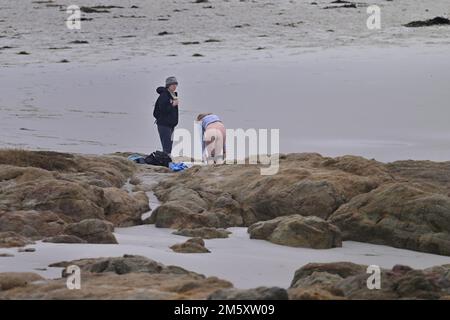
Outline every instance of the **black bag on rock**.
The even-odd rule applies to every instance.
[[[172,160],[170,156],[164,152],[160,151],[155,151],[145,158],[145,163],[147,164],[159,166],[169,167],[169,163],[173,161]]]

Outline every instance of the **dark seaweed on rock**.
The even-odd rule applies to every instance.
[[[413,21],[404,25],[406,27],[422,27],[440,25],[450,25],[450,20],[446,18],[442,17],[435,17],[435,18],[422,21]]]
[[[357,5],[354,3],[349,3],[347,4],[346,4],[338,6],[327,6],[322,9],[331,9],[348,8],[357,8]]]
[[[113,6],[97,5],[99,6],[94,6],[88,7],[84,6],[79,9],[84,13],[108,13],[110,12],[109,9],[119,8],[120,9],[124,7],[118,6]]]
[[[70,42],[72,44],[87,44],[90,42],[83,40],[75,40]]]

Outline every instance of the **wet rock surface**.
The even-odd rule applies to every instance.
[[[288,246],[321,249],[339,247],[345,239],[446,255],[450,255],[450,185],[449,162],[414,161],[398,161],[386,164],[354,156],[332,158],[313,153],[281,155],[279,172],[272,176],[262,176],[257,165],[221,165],[190,168],[177,174],[149,166],[139,168],[121,155],[98,157],[46,152],[0,152],[0,248],[25,247],[39,240],[56,243],[85,243],[113,244],[118,242],[113,233],[114,228],[142,224],[141,213],[151,215],[144,223],[153,223],[158,227],[176,228],[175,234],[194,238],[172,246],[174,252],[209,253],[203,239],[227,238],[229,234],[225,227],[247,226],[250,237]],[[77,263],[86,275],[83,292],[68,292],[64,279],[29,281],[20,280],[21,275],[14,275],[0,294],[0,298],[13,299],[87,298],[184,299],[285,299],[287,294],[290,299],[446,299],[449,295],[449,265],[417,270],[404,266],[381,270],[382,290],[367,290],[367,266],[347,262],[311,263],[298,269],[289,289],[263,287],[245,290],[235,289],[229,282],[212,277],[208,278],[176,266],[167,266],[143,257],[128,255],[118,258],[97,258],[57,263],[50,266],[63,268]],[[148,214],[151,190],[160,201]],[[25,257],[34,253],[22,253]]]
[[[83,285],[82,290],[67,290],[65,278],[54,280],[43,280],[36,283],[26,282],[22,279],[27,276],[21,273],[13,279],[16,283],[8,284],[4,290],[0,289],[0,299],[127,299],[135,299],[139,300],[154,299],[205,299],[214,292],[218,290],[233,287],[230,282],[214,277],[208,277],[177,267],[164,265],[144,257],[129,255],[113,258],[87,259],[56,263],[50,266],[64,268],[70,265],[78,265],[83,271]],[[12,278],[7,274],[0,274],[0,284],[4,283],[1,277]]]
[[[120,257],[85,259],[55,263],[49,266],[64,268],[70,265],[76,265],[81,268],[83,275],[83,290],[67,290],[65,278],[67,275],[63,269],[61,279],[47,280],[34,273],[0,273],[0,299],[170,299],[248,300],[285,300],[289,299],[312,300],[331,299],[335,300],[412,299],[448,299],[450,292],[450,265],[437,266],[421,270],[416,270],[404,265],[396,265],[391,269],[380,269],[380,286],[375,289],[369,289],[368,283],[373,285],[372,273],[368,272],[367,266],[346,262],[322,263],[310,263],[297,270],[289,288],[269,287],[260,287],[249,289],[237,289],[229,282],[213,277],[209,277],[175,266],[167,266],[147,258],[133,255],[125,255]]]
[[[205,247],[205,243],[202,238],[192,238],[183,243],[177,244],[174,245],[170,247],[174,252],[183,253],[209,253],[210,251]]]
[[[22,247],[31,244],[35,243],[34,242],[25,237],[22,236],[14,232],[0,232],[0,248],[18,247]]]
[[[63,230],[66,224],[58,215],[52,212],[40,211],[31,210],[33,211],[24,211],[0,212],[0,232],[15,232],[31,239],[40,239],[43,237],[48,237],[60,234]]]
[[[227,230],[220,228],[216,228],[200,227],[202,228],[185,229],[181,229],[177,231],[173,232],[173,234],[178,235],[189,237],[197,237],[205,239],[226,238],[228,238],[229,234],[231,234],[231,232]]]
[[[95,219],[88,219],[80,222],[68,225],[64,230],[64,234],[82,239],[89,243],[106,244],[116,244],[118,243],[113,233],[114,227],[112,223],[101,220]]]
[[[357,196],[348,203],[342,206],[330,217],[329,221],[337,226],[342,230],[344,240],[351,240],[381,244],[402,248],[445,255],[450,255],[450,199],[447,195],[429,191],[421,185],[403,182],[384,185],[368,193]]]
[[[53,237],[49,237],[42,240],[43,242],[54,243],[87,243],[87,241],[76,236],[72,235],[61,234]]]
[[[34,273],[20,273],[11,272],[7,273],[0,273],[0,295],[4,291],[19,287],[24,287],[33,282],[38,281],[44,279],[42,277]]]
[[[266,226],[275,225],[269,220],[296,215],[324,219],[315,236],[325,238],[330,234],[339,234],[324,225],[336,225],[342,231],[342,240],[354,240],[446,255],[450,255],[450,226],[447,217],[450,206],[450,166],[448,162],[417,161],[397,161],[388,164],[353,156],[331,158],[312,153],[281,155],[278,173],[272,176],[262,176],[258,165],[237,165],[195,166],[176,175],[157,168],[148,168],[157,179],[150,185],[143,183],[136,175],[138,168],[121,154],[99,158],[61,153],[1,150],[0,155],[0,185],[2,192],[0,199],[0,232],[14,232],[31,240],[37,240],[68,234],[64,231],[68,225],[90,219],[109,221],[119,228],[142,224],[141,214],[150,211],[146,192],[152,189],[161,203],[145,221],[158,227],[182,229],[194,229],[198,231],[181,231],[188,236],[209,238],[207,228],[225,228],[239,226],[249,226],[266,221]],[[277,233],[261,237],[280,244],[294,245],[290,226],[301,225],[297,222],[278,223]],[[339,236],[327,244],[303,244],[318,248],[339,246]],[[123,189],[128,180],[131,188]]]
[[[212,294],[208,298],[208,300],[288,300],[288,295],[286,289],[274,287],[257,287],[259,288],[245,290],[233,289],[222,289]]]
[[[285,245],[295,247],[304,247],[318,249],[325,249],[337,247],[342,247],[341,232],[337,227],[326,221],[318,217],[305,217],[298,215],[279,217],[275,219],[255,223],[248,228],[248,233],[250,234],[250,238],[267,240],[276,244]]]
[[[27,239],[34,240],[51,239],[59,236],[68,235],[66,230],[72,230],[71,224],[81,223],[85,220],[94,219],[112,223],[118,227],[130,226],[142,224],[141,215],[150,209],[147,195],[142,191],[132,191],[122,188],[125,184],[133,179],[137,170],[135,165],[124,157],[114,156],[87,156],[45,151],[0,150],[0,232],[13,232]],[[111,234],[99,240],[95,240],[85,231],[78,230],[87,242],[98,241],[94,243],[117,243]],[[15,242],[10,239],[10,245],[15,244],[21,246],[27,241],[19,241],[17,237]],[[74,242],[66,237],[64,241]],[[59,242],[63,238],[54,238]],[[88,227],[85,222],[80,225]]]
[[[64,268],[70,265],[76,265],[83,271],[94,273],[99,273],[112,272],[120,275],[134,272],[157,273],[162,272],[165,267],[163,265],[145,257],[132,255],[125,255],[122,257],[100,258],[84,259],[72,261],[65,261],[52,264],[49,267],[60,267]],[[64,271],[62,276],[65,276]]]
[[[163,204],[153,212],[149,221],[158,227],[183,228],[199,228],[203,227],[222,228],[237,226],[251,226],[258,222],[267,221],[280,217],[298,215],[306,217],[318,217],[339,228],[342,233],[342,240],[350,240],[381,244],[402,248],[446,255],[450,255],[450,232],[449,217],[450,189],[449,162],[415,161],[398,161],[387,164],[354,156],[324,157],[315,153],[281,155],[279,172],[272,176],[262,176],[257,165],[230,165],[195,167],[161,181],[153,190]],[[277,243],[288,243],[293,239],[290,232],[277,236]],[[325,237],[328,227],[317,233]],[[339,246],[339,240],[336,236],[336,243],[327,246]],[[274,225],[268,221],[265,226]]]
[[[368,192],[384,182],[392,179],[387,169],[381,163],[357,157],[325,158],[317,154],[291,154],[281,159],[279,172],[272,176],[261,176],[259,167],[254,165],[233,165],[194,167],[172,178],[165,179],[155,189],[155,193],[164,204],[154,212],[153,219],[157,226],[178,228],[186,224],[190,227],[204,226],[213,227],[248,226],[256,222],[295,214],[307,216],[316,216],[326,219],[342,204],[358,194]],[[161,216],[168,216],[172,219],[166,219]],[[168,214],[162,214],[159,210],[163,211]]]
[[[346,262],[339,262],[335,263],[323,263],[309,264],[297,270],[289,290],[289,299],[388,299],[447,299],[450,291],[450,283],[448,279],[450,265],[446,265],[422,270],[415,270],[406,266],[396,265],[391,270],[381,269],[379,289],[369,289],[368,283],[373,284],[373,280],[368,278],[373,274],[367,272],[367,266],[359,265]]]

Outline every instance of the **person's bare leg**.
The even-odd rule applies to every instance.
[[[214,156],[213,158],[214,152],[214,141],[210,141],[206,143],[206,147],[207,153],[206,157],[207,163],[208,165],[213,164],[214,164]]]
[[[215,163],[216,143],[218,133],[218,129],[208,127],[205,132],[205,139],[207,154],[207,164],[213,164]]]
[[[224,146],[223,139],[223,135],[221,131],[222,130],[216,130],[218,131],[217,134],[215,141],[214,140],[215,146],[214,155],[215,163],[218,164],[223,164],[224,162],[224,157],[223,150]]]
[[[213,123],[209,125],[205,133],[205,139],[211,143],[208,152],[209,157],[212,158],[213,162],[219,164],[224,164],[224,154],[223,149],[224,151],[225,128],[222,123],[218,122],[217,123]]]

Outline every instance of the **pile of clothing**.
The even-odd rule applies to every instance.
[[[175,172],[182,171],[188,168],[189,166],[182,162],[178,163],[174,163],[169,155],[161,151],[155,151],[149,155],[145,156],[138,154],[133,154],[128,157],[128,160],[132,161],[139,164],[147,164],[166,167]]]

